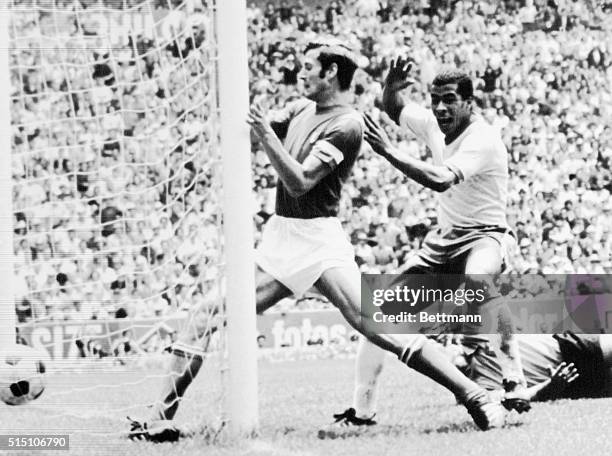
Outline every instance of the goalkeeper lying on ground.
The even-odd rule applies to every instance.
[[[439,346],[467,376],[490,391],[495,391],[508,409],[515,409],[520,412],[528,410],[530,401],[541,401],[568,398],[572,399],[583,398],[612,397],[612,335],[578,335],[568,332],[563,334],[547,335],[516,335],[520,352],[526,386],[507,393],[514,385],[504,385],[501,368],[494,352],[489,350],[487,344],[471,345],[459,336],[453,338],[455,343],[444,343]],[[379,377],[382,371],[385,355],[376,347],[362,340],[358,351],[353,406],[340,414],[334,415],[338,423],[349,425],[376,425],[374,420]],[[452,336],[445,336],[447,341]]]

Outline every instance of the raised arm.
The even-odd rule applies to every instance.
[[[299,197],[310,191],[314,187],[337,166],[344,160],[346,154],[358,154],[362,141],[362,128],[359,120],[341,122],[324,137],[320,138],[314,145],[312,151],[302,164],[289,154],[267,120],[260,106],[252,106],[249,115],[248,121],[254,132],[258,136],[271,163],[288,192],[293,197]]]
[[[415,81],[409,77],[410,71],[413,64],[406,59],[400,57],[390,63],[390,68],[385,81],[382,98],[383,107],[385,111],[394,122],[399,125],[401,112],[405,105],[404,101],[399,92],[415,82]]]
[[[261,107],[254,105],[249,112],[247,121],[260,140],[271,163],[288,192],[292,197],[298,197],[306,193],[312,188],[333,169],[327,164],[315,157],[310,156],[301,164],[287,152],[282,143],[266,118]]]

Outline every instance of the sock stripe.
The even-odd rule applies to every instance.
[[[402,363],[407,364],[407,363],[410,358],[411,352],[411,348],[412,347],[409,346],[405,347],[399,359]]]
[[[420,334],[414,337],[407,343],[400,356],[399,355],[399,360],[403,363],[407,365],[414,354],[421,349],[428,339],[424,335]]]
[[[185,358],[196,358],[203,361],[204,356],[204,352],[195,348],[181,343],[173,344],[171,351],[174,355]]]

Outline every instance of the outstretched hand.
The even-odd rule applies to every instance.
[[[541,385],[547,385],[537,394],[541,397],[552,398],[556,398],[573,382],[579,377],[579,373],[573,363],[562,362],[555,368],[549,366],[550,379]],[[501,403],[509,410],[516,410],[520,413],[530,410],[530,406],[529,402],[534,394],[529,394],[527,389],[521,386],[519,386],[510,391],[507,390]]]
[[[366,129],[364,133],[364,136],[366,140],[377,154],[385,156],[392,147],[390,140],[383,128],[376,122],[372,118],[369,114],[364,114]]]
[[[258,103],[252,105],[249,112],[247,116],[247,122],[251,127],[253,131],[259,139],[263,140],[266,135],[274,132],[269,122],[267,121],[265,113],[263,109]]]
[[[555,369],[549,366],[550,380],[550,389],[556,393],[559,394],[565,390],[569,385],[579,377],[579,374],[577,369],[573,363],[569,363],[561,362]]]
[[[415,80],[409,77],[413,64],[406,58],[398,57],[397,59],[391,61],[389,71],[385,80],[385,88],[395,92],[403,89],[416,82]]]

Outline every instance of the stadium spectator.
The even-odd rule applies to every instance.
[[[23,44],[11,57],[15,211],[15,254],[18,267],[19,319],[101,318],[105,315],[130,316],[161,315],[187,307],[195,293],[205,293],[210,284],[200,277],[214,278],[219,247],[215,240],[219,197],[215,123],[210,80],[199,81],[201,59],[208,58],[209,37],[202,2],[193,1],[193,15],[176,8],[170,15],[161,1],[153,14],[161,21],[158,37],[112,22],[112,15],[97,14],[81,22],[94,2],[83,2],[68,14],[50,15],[42,11],[14,14]],[[478,100],[486,120],[500,129],[509,153],[510,180],[509,221],[516,231],[520,247],[511,255],[510,265],[515,272],[612,272],[612,172],[612,78],[610,24],[598,2],[484,2],[344,0],[326,3],[285,0],[249,4],[250,96],[270,109],[280,107],[281,100],[299,96],[298,63],[294,57],[319,33],[337,34],[362,53],[362,68],[355,78],[354,103],[365,111],[376,110],[389,60],[399,54],[412,57],[417,74],[411,98],[425,102],[432,76],[444,65],[455,65],[479,77]],[[435,223],[434,196],[403,177],[365,149],[347,186],[340,216],[357,245],[357,255],[364,271],[393,272]],[[255,149],[253,213],[259,228],[273,212],[275,178],[263,154]],[[58,27],[69,34],[71,53],[59,44],[46,53],[38,52],[35,34],[39,27]],[[387,133],[407,152],[424,159],[428,152],[407,133],[386,122]],[[115,31],[112,49],[101,45],[111,29]],[[117,8],[117,2],[108,1],[106,7]]]

